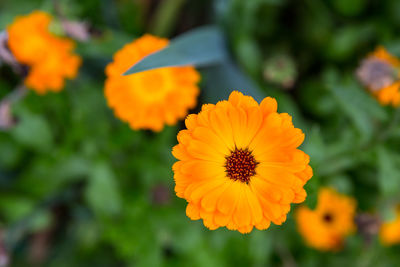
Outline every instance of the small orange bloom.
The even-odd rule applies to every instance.
[[[181,67],[168,67],[155,69],[125,76],[121,75],[133,65],[148,55],[162,49],[168,45],[168,40],[149,35],[148,34],[126,45],[114,55],[114,61],[106,67],[105,95],[109,106],[114,109],[115,115],[122,120],[128,122],[133,130],[143,129],[149,129],[154,131],[158,131],[162,130],[165,124],[170,125],[174,125],[180,119],[185,117],[189,109],[195,107],[199,90],[197,84],[201,77],[194,67],[189,66]]]
[[[400,105],[400,81],[397,81],[392,84],[388,86],[383,88],[375,93],[376,98],[378,99],[381,104],[386,105],[391,105],[395,107],[399,107]]]
[[[186,211],[187,216],[193,220],[203,219],[204,225],[212,230],[222,227],[248,234],[255,227],[260,230],[267,229],[271,222],[280,225],[286,220],[286,215],[290,209],[290,204],[303,202],[306,196],[303,186],[312,177],[312,168],[308,165],[310,157],[298,149],[304,138],[302,131],[293,126],[291,116],[285,113],[278,113],[275,99],[268,97],[263,100],[260,105],[250,96],[246,96],[234,90],[227,101],[221,101],[216,104],[205,104],[199,114],[189,115],[185,121],[187,129],[180,131],[178,135],[179,144],[174,147],[172,153],[179,160],[173,166],[176,193],[178,197],[186,199],[188,203]]]
[[[355,228],[354,219],[356,204],[354,199],[338,193],[334,190],[329,188],[322,188],[318,195],[318,202],[315,211],[303,206],[299,208],[296,213],[296,219],[299,231],[308,245],[317,249],[327,251],[329,250],[334,251],[340,249],[343,244],[344,238],[353,232]]]
[[[25,16],[17,17],[13,23],[7,27],[9,48],[17,60],[21,63],[29,67],[29,72],[25,80],[25,85],[30,88],[41,94],[51,91],[59,91],[63,89],[65,78],[74,78],[81,63],[80,57],[72,53],[75,44],[72,40],[58,37],[50,33],[48,29],[52,18],[49,14],[41,11],[37,11]]]
[[[380,46],[363,61],[357,71],[357,75],[361,83],[365,85],[378,100],[383,105],[391,105],[395,107],[400,106],[400,81],[399,76],[400,60],[388,53],[385,48]]]
[[[389,246],[392,245],[396,244],[400,244],[400,207],[398,207],[396,213],[396,217],[391,221],[385,222],[381,225],[380,234],[379,232],[381,242],[385,245]]]
[[[396,57],[392,55],[382,46],[378,46],[374,52],[369,55],[369,57],[374,57],[388,63],[389,64],[395,67],[400,67],[400,60]]]

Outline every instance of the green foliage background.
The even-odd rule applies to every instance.
[[[292,211],[283,225],[245,235],[223,229],[209,231],[198,221],[190,221],[185,215],[185,201],[174,196],[171,147],[176,143],[176,134],[183,126],[182,122],[159,133],[134,131],[114,117],[103,96],[104,66],[112,60],[112,55],[126,43],[148,32],[170,38],[202,25],[218,24],[227,38],[227,51],[233,59],[219,66],[201,68],[202,76],[200,103],[217,102],[233,88],[254,96],[273,96],[277,98],[280,112],[288,112],[294,116],[294,124],[306,132],[306,141],[302,147],[310,156],[315,175],[305,187],[309,195],[305,203],[313,208],[319,186],[329,185],[357,199],[359,212],[375,213],[384,220],[392,218],[391,206],[400,201],[400,134],[399,111],[379,105],[354,78],[354,71],[362,58],[380,44],[400,57],[400,1],[349,0],[165,0],[161,1],[127,0],[61,0],[57,3],[68,19],[88,21],[96,33],[89,42],[78,43],[77,52],[84,58],[78,79],[68,82],[64,91],[39,96],[31,92],[22,100],[13,105],[13,113],[19,118],[16,127],[0,133],[0,247],[5,247],[13,266],[43,265],[48,266],[322,266],[400,266],[400,247],[382,247],[375,235],[369,243],[360,232],[348,238],[342,252],[324,253],[307,247],[297,232]],[[54,13],[54,0],[2,0],[0,4],[0,29],[4,29],[16,16],[40,9]],[[295,72],[272,64],[272,69],[282,77],[296,80],[291,91],[264,79],[263,73],[271,68],[271,58],[278,55],[285,57],[296,67]],[[0,66],[0,97],[7,96],[21,81],[7,66]]]

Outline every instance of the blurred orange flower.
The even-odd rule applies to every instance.
[[[376,50],[367,57],[361,64],[357,71],[357,76],[362,84],[367,87],[382,105],[391,105],[395,107],[400,106],[400,78],[399,76],[400,60],[387,52],[385,48],[380,45]]]
[[[352,233],[355,229],[354,219],[356,207],[356,203],[354,199],[338,193],[333,189],[327,188],[323,188],[319,191],[317,207],[314,211],[304,206],[299,208],[296,213],[296,220],[298,225],[298,229],[308,245],[317,249],[325,251],[335,251],[341,249],[345,237]]]
[[[388,86],[383,88],[377,92],[375,94],[380,103],[384,105],[390,105],[390,104],[395,107],[396,107],[400,106],[400,81],[397,81],[392,84]]]
[[[397,209],[396,213],[396,217],[391,221],[385,222],[381,225],[380,234],[379,232],[381,242],[385,245],[389,246],[392,245],[396,244],[400,244],[400,205]]]
[[[368,56],[373,57],[374,57],[379,59],[390,64],[395,67],[399,67],[400,65],[400,60],[396,57],[392,55],[382,46],[378,46],[374,52],[373,52]]]
[[[49,32],[48,28],[52,18],[49,14],[41,11],[35,11],[28,15],[17,17],[13,23],[7,27],[8,39],[8,44],[11,51],[17,60],[21,63],[29,67],[29,72],[25,80],[25,85],[40,94],[46,93],[48,91],[59,91],[64,88],[64,78],[75,78],[79,67],[81,63],[81,58],[72,53],[74,46],[74,42],[68,39],[58,37]]]
[[[168,45],[168,40],[149,35],[145,35],[126,45],[114,55],[114,61],[106,67],[105,95],[109,106],[114,110],[116,117],[129,123],[132,129],[136,130],[141,129],[149,129],[154,131],[158,131],[162,130],[165,124],[170,125],[174,125],[179,119],[183,119],[187,114],[189,109],[195,107],[199,90],[197,84],[201,77],[194,67],[189,66],[181,67],[168,67],[151,70],[125,76],[121,75],[137,62],[148,55],[161,49]]]
[[[280,225],[286,220],[286,215],[290,209],[290,204],[303,202],[306,196],[303,186],[312,176],[312,170],[309,164],[309,156],[297,149],[304,140],[304,135],[301,130],[293,126],[291,116],[286,113],[277,113],[277,103],[275,99],[268,97],[263,100],[260,105],[250,96],[246,96],[234,90],[227,101],[221,101],[216,104],[204,104],[200,113],[189,115],[185,121],[187,129],[180,131],[178,135],[179,144],[174,147],[172,153],[179,161],[173,165],[175,184],[175,190],[178,197],[186,199],[188,203],[186,211],[187,216],[193,220],[203,219],[204,225],[212,230],[223,227],[243,233],[250,233],[254,226],[259,230],[267,229],[271,222]]]

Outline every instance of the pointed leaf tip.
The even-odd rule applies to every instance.
[[[225,42],[223,34],[216,26],[205,26],[185,33],[173,39],[167,47],[149,55],[138,62],[126,71],[123,75],[128,75],[152,69],[163,68],[161,67],[183,66],[190,65],[199,67],[200,66],[212,65],[218,63],[223,62],[227,57]]]

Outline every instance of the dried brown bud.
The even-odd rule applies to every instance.
[[[11,105],[10,101],[3,101],[1,102],[0,103],[0,130],[7,130],[13,127],[16,123],[16,119],[12,116],[11,111]]]
[[[29,259],[30,262],[35,266],[40,266],[44,263],[48,256],[51,243],[51,236],[52,234],[51,229],[47,229],[43,230],[33,234],[30,240]]]
[[[15,58],[11,52],[8,47],[8,35],[6,31],[2,31],[4,32],[0,32],[0,64],[3,62],[11,66],[16,73],[23,74],[23,67]]]
[[[374,92],[391,85],[398,79],[397,74],[396,68],[395,68],[389,63],[373,56],[362,61],[361,66],[357,69],[356,74],[357,77],[363,85],[367,87]]]
[[[169,203],[170,201],[171,196],[169,188],[165,185],[161,184],[154,186],[151,191],[152,202],[157,205],[165,205]]]
[[[279,54],[274,56],[273,56],[265,61],[263,69],[263,75],[265,80],[278,85],[285,89],[289,89],[293,87],[297,78],[297,68],[293,58],[288,55],[284,54]]]
[[[379,232],[381,222],[378,216],[366,213],[361,213],[363,214],[358,214],[355,218],[355,222],[357,226],[357,228],[359,232],[364,239],[366,245],[370,244],[374,236],[376,236]]]
[[[4,241],[4,237],[5,233],[4,230],[0,229],[0,267],[4,267],[9,266],[10,262],[9,254],[8,253],[5,246]]]
[[[84,42],[89,40],[90,38],[89,26],[88,23],[84,22],[72,21],[64,19],[62,21],[62,26],[66,34],[72,38],[76,40]]]

